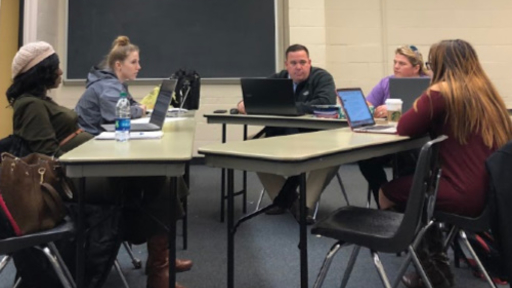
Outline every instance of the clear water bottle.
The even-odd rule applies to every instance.
[[[116,108],[115,134],[116,141],[123,142],[128,141],[130,137],[130,121],[131,117],[130,112],[130,103],[125,92],[121,92],[120,97],[117,103]]]

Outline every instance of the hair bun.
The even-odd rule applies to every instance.
[[[112,46],[113,48],[117,46],[126,46],[130,44],[130,41],[128,37],[126,36],[118,36],[114,41]]]

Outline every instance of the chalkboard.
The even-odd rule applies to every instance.
[[[73,0],[68,2],[67,79],[84,79],[92,66],[98,64],[109,51],[113,40],[119,35],[127,35],[131,42],[139,46],[142,69],[137,78],[163,78],[168,77],[179,68],[196,70],[202,78],[229,78],[267,76],[276,70],[276,13],[274,0],[95,0]]]

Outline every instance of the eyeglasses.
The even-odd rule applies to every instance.
[[[431,66],[431,62],[425,62],[425,65],[428,70],[432,70]]]
[[[289,61],[289,64],[294,67],[300,64],[302,66],[306,65],[309,62],[306,60],[301,60],[299,61]]]

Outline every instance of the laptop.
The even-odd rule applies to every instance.
[[[340,99],[348,121],[349,125],[354,132],[378,133],[387,134],[397,134],[396,125],[384,125],[376,124],[368,106],[364,94],[360,88],[347,88],[345,89],[338,89],[337,91],[339,99]]]
[[[292,79],[256,78],[241,78],[241,85],[244,103],[247,114],[273,115],[284,116],[298,116],[303,114],[299,113],[296,106]]]
[[[397,99],[401,99],[403,102],[402,107],[402,111],[404,112],[412,108],[414,102],[430,85],[431,78],[427,77],[414,77],[412,78],[389,78],[389,84],[390,98]]]
[[[165,79],[161,84],[159,93],[157,97],[153,111],[150,118],[149,123],[132,123],[129,131],[158,131],[162,129],[169,106],[171,102],[172,96],[174,92],[176,84],[176,79]],[[115,131],[115,124],[103,124],[102,128],[106,130],[104,131],[111,132]]]

